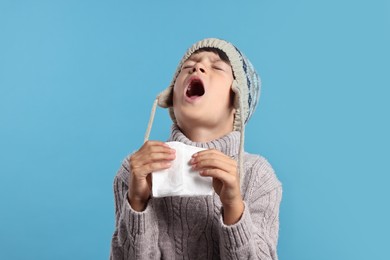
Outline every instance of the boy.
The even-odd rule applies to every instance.
[[[176,152],[163,142],[155,141],[146,141],[138,151],[125,159],[114,180],[116,227],[112,240],[110,259],[278,259],[276,254],[279,224],[278,219],[282,188],[271,166],[263,157],[246,153],[243,151],[245,125],[254,111],[259,97],[260,82],[254,68],[244,55],[230,43],[223,40],[210,38],[196,43],[188,49],[177,69],[170,86],[158,96],[154,106],[145,139],[148,140],[156,104],[168,108],[173,122],[172,132],[169,141],[178,141],[182,143],[207,149],[194,154],[189,162],[194,170],[198,171],[200,176],[211,177],[215,194],[206,196],[177,196],[158,198],[153,197],[151,173],[169,168],[176,157]]]

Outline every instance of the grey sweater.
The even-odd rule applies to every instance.
[[[112,238],[110,259],[253,259],[277,259],[277,245],[279,225],[279,208],[282,195],[282,187],[269,163],[263,157],[245,153],[244,158],[244,164],[245,174],[242,191],[245,207],[243,214],[236,224],[227,226],[223,223],[222,214],[223,209],[218,194],[207,196],[151,198],[144,212],[135,212],[127,201],[128,181],[130,170],[127,159],[124,160],[114,180],[115,211],[116,219],[115,231]],[[233,132],[217,140],[205,143],[195,143],[190,140],[174,126],[169,141],[179,141],[189,145],[218,150],[237,159],[239,149],[240,132]]]

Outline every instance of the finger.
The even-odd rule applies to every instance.
[[[133,172],[134,176],[143,178],[153,172],[159,171],[162,170],[167,169],[172,166],[171,162],[163,161],[161,162],[156,162],[143,165],[134,169],[133,168]]]
[[[141,161],[143,161],[143,164],[165,160],[171,161],[175,159],[176,157],[175,151],[174,150],[170,152],[159,152],[145,153],[141,155],[140,160]]]
[[[169,145],[164,142],[158,141],[154,141],[148,140],[150,141],[146,141],[143,145],[143,147],[152,146],[162,146],[169,147]]]
[[[236,184],[237,180],[236,176],[228,174],[226,174],[226,172],[219,169],[215,169],[205,169],[201,171],[200,170],[200,175],[206,177],[206,176],[209,177],[215,178],[228,185],[228,186],[232,186]]]
[[[171,153],[175,151],[174,149],[173,149],[168,145],[164,143],[160,142],[149,142],[148,140],[148,143],[141,147],[141,148],[138,152],[142,153],[144,152],[149,153],[156,152]]]
[[[176,157],[177,156],[173,153],[153,153],[149,154],[143,154],[136,156],[134,156],[130,157],[130,168],[132,169],[141,167],[149,164],[156,163],[160,163],[169,162],[173,161]]]
[[[142,160],[135,161],[131,163],[130,168],[134,170],[134,169],[139,168],[152,164],[156,164],[160,163],[161,164],[168,163],[172,162],[175,159],[174,154],[172,157],[164,156],[156,156],[156,158],[158,157],[161,159],[152,159],[149,157],[147,157]]]
[[[223,153],[215,149],[208,149],[206,150],[200,151],[194,154],[193,157],[204,155],[219,154],[223,154]]]
[[[201,168],[210,167],[215,168],[213,167],[219,168],[226,171],[231,172],[231,171],[236,172],[237,170],[237,163],[235,160],[220,152],[215,150],[209,150],[206,152],[199,153],[196,155],[194,155],[190,162],[193,166],[195,168]]]
[[[228,155],[226,155],[222,152],[218,150],[214,149],[209,149],[201,151],[200,151],[193,155],[197,155],[210,154],[208,155],[213,154],[217,154],[226,156]]]
[[[237,167],[234,165],[230,164],[223,160],[210,158],[212,159],[204,159],[199,161],[192,165],[195,170],[204,169],[206,169],[215,168],[223,171],[229,174],[231,174],[235,175],[237,172]]]
[[[207,150],[196,153],[191,157],[195,160],[190,161],[196,163],[194,162],[200,161],[206,159],[214,159],[223,161],[227,164],[228,164],[232,166],[236,166],[237,164],[237,162],[232,158],[216,150],[212,149],[213,150]]]
[[[206,158],[195,158],[195,159],[191,161],[191,164],[193,169],[214,168],[218,168],[224,171],[229,172],[236,172],[237,170],[237,164],[235,161],[231,161],[224,158],[216,158],[208,157]]]
[[[166,147],[159,145],[155,146],[153,146],[143,149],[140,150],[131,156],[129,160],[129,163],[132,168],[137,167],[153,162],[164,160],[168,160],[173,161],[176,157],[175,153],[176,151],[175,150],[170,148],[171,147]]]

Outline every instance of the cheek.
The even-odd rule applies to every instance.
[[[178,96],[179,87],[177,85],[177,81],[176,81],[173,87],[172,93],[172,97],[174,101]]]
[[[226,96],[224,97],[229,97],[230,100],[234,94],[233,89],[232,91],[233,80],[227,79],[227,80],[225,79],[223,84],[222,85],[224,86],[222,90],[221,88],[221,95]]]
[[[179,94],[183,89],[184,82],[185,78],[181,72],[176,79],[173,87],[173,98],[175,98],[175,96],[179,96]]]
[[[176,84],[174,84],[172,92],[172,96],[173,106],[178,102],[180,95],[181,97],[180,90],[181,92],[180,83],[179,85],[177,79],[175,83]]]

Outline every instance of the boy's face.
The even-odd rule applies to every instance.
[[[221,60],[217,53],[204,51],[191,55],[189,59],[184,63],[178,76],[175,82],[173,94],[173,107],[176,119],[180,128],[183,124],[195,126],[203,126],[230,129],[229,131],[233,130],[234,111],[231,87],[233,82],[233,74],[231,65]]]

